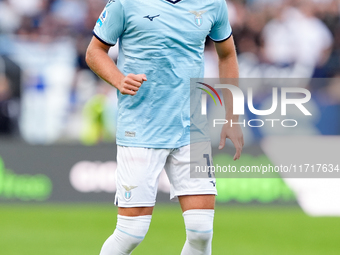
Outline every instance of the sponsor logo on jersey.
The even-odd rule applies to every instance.
[[[132,192],[131,191],[139,186],[132,186],[122,185],[125,190],[124,197],[126,201],[127,201],[131,200],[132,196]]]
[[[134,132],[129,131],[125,131],[125,136],[128,137],[135,137],[136,135],[136,133]]]
[[[149,17],[151,16],[149,15],[145,16],[142,18],[146,18],[150,20],[151,21],[153,21],[153,19],[159,17],[160,15],[153,16]]]
[[[108,11],[105,9],[104,9],[99,18],[97,21],[97,25],[100,27],[103,25],[108,15]]]
[[[201,11],[188,11],[191,13],[194,15],[195,15],[195,24],[200,27],[203,24],[203,20],[202,15],[208,11],[203,10]]]

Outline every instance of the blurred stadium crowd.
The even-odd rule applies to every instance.
[[[0,134],[8,136],[21,136],[28,142],[35,144],[47,144],[57,142],[80,141],[86,144],[94,144],[100,141],[114,141],[116,105],[116,91],[97,78],[88,68],[84,59],[86,48],[92,36],[92,30],[106,2],[102,0],[0,0]],[[229,16],[239,57],[240,73],[241,78],[332,78],[340,76],[340,1],[336,0],[228,0]],[[321,116],[317,124],[319,134],[340,134],[340,125],[338,117],[340,112],[340,84],[336,82],[308,84]],[[217,58],[212,41],[207,40],[206,55],[206,77],[218,77]],[[117,50],[115,46],[110,52],[113,59],[117,58]]]

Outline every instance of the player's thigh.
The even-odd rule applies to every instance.
[[[119,207],[118,210],[118,214],[122,216],[126,216],[133,217],[137,216],[152,215],[154,207],[135,207],[129,208]]]
[[[134,147],[128,147],[118,146],[117,153],[117,167],[116,178],[117,190],[115,199],[115,203],[119,208],[119,214],[129,216],[148,215],[152,213],[153,206],[155,205],[159,176],[164,166],[169,150],[159,149],[153,149]]]
[[[215,178],[213,174],[206,172],[196,176],[193,172],[196,165],[203,167],[212,165],[211,156],[211,146],[210,142],[204,142],[193,145],[195,146],[189,145],[185,146],[171,152],[166,163],[165,168],[170,181],[170,192],[171,199],[179,199],[185,208],[193,208],[196,203],[196,209],[204,209],[205,204],[210,208],[214,206],[215,199],[215,195],[217,195]]]
[[[186,210],[201,209],[214,209],[215,207],[215,195],[189,195],[185,196],[179,196],[178,198],[183,212],[188,211]]]

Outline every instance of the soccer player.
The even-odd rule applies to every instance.
[[[156,197],[159,175],[164,167],[171,183],[171,199],[178,199],[182,208],[187,237],[181,255],[205,254],[211,254],[211,247],[216,189],[214,178],[190,178],[190,143],[195,142],[202,156],[201,165],[211,164],[211,146],[209,141],[198,141],[190,140],[190,78],[202,78],[204,71],[203,53],[206,37],[209,36],[215,43],[219,59],[219,72],[221,78],[238,78],[238,68],[231,28],[228,19],[226,0],[110,0],[98,20],[93,32],[94,36],[88,48],[86,57],[89,67],[99,76],[118,90],[117,159],[117,189],[115,202],[118,207],[118,217],[116,229],[103,245],[100,255],[117,255],[130,254],[144,238],[148,230]],[[224,125],[221,134],[220,150],[224,147],[227,137],[233,142],[236,148],[235,160],[240,157],[243,144],[243,137],[240,127]],[[116,44],[119,38],[119,55],[117,67],[108,55],[109,48]],[[232,100],[228,100],[228,93],[224,93],[227,107],[226,118],[237,120],[237,116],[232,115]]]

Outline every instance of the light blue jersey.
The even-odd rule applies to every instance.
[[[96,37],[104,43],[110,45],[115,45],[119,38],[119,47],[118,68],[125,75],[130,73],[137,74],[146,74],[148,81],[144,82],[135,96],[123,95],[118,92],[118,111],[117,144],[123,146],[155,148],[178,148],[190,144],[190,78],[202,78],[204,73],[204,60],[203,55],[206,36],[217,42],[227,40],[231,35],[231,29],[228,19],[226,0],[110,0],[98,20],[93,32]]]

